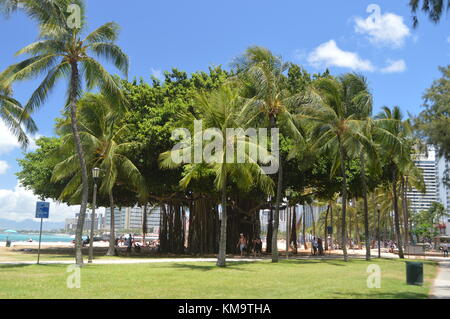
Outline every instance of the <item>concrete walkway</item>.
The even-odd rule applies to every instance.
[[[444,262],[439,262],[438,274],[433,284],[430,294],[430,298],[435,299],[450,299],[450,261],[446,261]]]

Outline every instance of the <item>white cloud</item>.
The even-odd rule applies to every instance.
[[[5,174],[6,172],[9,168],[10,167],[6,161],[4,161],[0,160],[0,175]]]
[[[379,6],[374,4],[372,4],[367,7],[367,13],[373,13],[365,19],[358,17],[355,18],[355,31],[358,33],[367,35],[371,43],[382,46],[389,46],[393,48],[398,48],[403,46],[406,37],[410,36],[410,31],[403,21],[403,17],[392,13],[387,13],[381,14],[381,10]]]
[[[6,154],[16,149],[20,149],[20,144],[18,143],[17,138],[11,133],[9,129],[0,118],[0,154]],[[30,142],[28,146],[27,151],[33,151],[37,149],[36,143],[34,142],[42,136],[38,134],[33,135],[35,136],[29,136]]]
[[[27,219],[33,219],[35,216],[36,201],[40,199],[34,195],[32,191],[26,189],[20,185],[17,185],[13,190],[9,189],[0,189],[0,218],[18,221],[21,221]],[[65,220],[65,218],[70,218],[75,216],[75,212],[78,212],[80,206],[68,206],[65,204],[59,204],[52,200],[46,200],[50,202],[50,216],[49,221],[56,222],[61,222]]]
[[[374,67],[370,61],[360,58],[358,54],[353,52],[341,50],[333,39],[320,45],[309,54],[308,58],[308,62],[315,67],[328,67],[333,66],[345,68],[349,68],[356,71],[373,71]]]
[[[391,59],[387,60],[388,65],[380,70],[383,73],[397,73],[404,72],[406,69],[406,65],[405,61],[401,59],[399,60],[389,60]]]
[[[157,69],[151,68],[151,72],[153,76],[160,80],[164,80],[164,77],[162,71],[159,69]]]
[[[6,125],[4,124],[2,120],[0,120],[0,154],[4,154],[8,153],[16,148],[20,147],[19,143],[17,142],[17,138],[10,133],[10,131]]]

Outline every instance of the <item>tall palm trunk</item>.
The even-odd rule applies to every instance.
[[[276,205],[274,215],[273,231],[272,236],[272,262],[276,263],[277,261],[278,263],[278,247],[277,243],[278,239],[279,217],[279,208],[280,208],[282,193],[281,195],[282,189],[282,174],[281,155],[280,157],[279,164],[278,177],[277,188],[276,201]]]
[[[109,246],[108,250],[106,254],[108,256],[116,256],[115,245],[116,240],[115,235],[115,227],[114,200],[112,190],[109,192],[110,210],[110,235]]]
[[[226,254],[227,232],[227,199],[226,188],[227,182],[226,173],[224,168],[222,168],[223,180],[222,179],[221,192],[222,218],[221,223],[220,230],[219,253],[216,265],[220,267],[226,267]]]
[[[302,237],[304,245],[304,249],[307,250],[306,237],[306,219],[305,210],[305,206],[303,206],[303,213],[301,217],[302,229]]]
[[[328,218],[330,207],[329,203],[327,206],[326,216],[325,214],[324,232],[325,249],[327,252],[328,248],[327,231],[328,225]]]
[[[409,217],[407,205],[406,186],[405,177],[401,175],[401,190],[402,206],[403,212],[404,232],[404,241],[405,245],[408,244],[409,240],[409,223],[408,221]]]
[[[313,206],[311,205],[309,205],[310,209],[311,218],[312,224],[312,228],[313,236],[316,236],[316,226],[315,222]]]
[[[345,153],[341,142],[339,138],[340,165],[342,181],[341,187],[342,205],[342,222],[341,226],[342,230],[342,245],[344,261],[348,261],[347,250],[347,240],[346,221],[346,217],[347,195],[347,181],[345,167]]]
[[[278,239],[279,217],[279,209],[281,204],[282,190],[282,183],[283,179],[281,154],[278,149],[279,158],[278,161],[279,161],[279,165],[277,183],[277,188],[275,208],[273,229],[272,238],[272,262],[278,262],[278,247],[277,243]],[[270,116],[270,129],[275,127],[276,120],[274,116]]]
[[[364,228],[365,238],[366,256],[366,260],[370,260],[371,256],[370,245],[369,222],[368,202],[367,193],[367,185],[365,171],[365,160],[364,155],[362,152],[360,156],[361,168],[361,178],[363,195],[364,215]]]
[[[394,218],[394,223],[395,231],[397,242],[399,253],[399,258],[404,258],[403,247],[403,241],[402,236],[400,232],[400,224],[399,215],[397,187],[397,171],[395,167],[393,170],[393,179],[392,183],[393,193]]]
[[[147,231],[147,204],[144,204],[143,211],[143,222],[142,226],[143,238],[143,246],[145,246],[146,242],[146,238],[145,238]],[[184,231],[184,228],[183,229]]]
[[[77,102],[79,87],[79,80],[80,82],[78,67],[76,62],[71,63],[71,72],[70,93],[69,98],[71,117],[71,127],[76,147],[76,151],[80,162],[82,186],[82,195],[79,215],[78,217],[75,238],[75,258],[76,264],[80,266],[83,264],[82,247],[82,237],[88,200],[89,188],[87,168],[86,164],[77,122]]]

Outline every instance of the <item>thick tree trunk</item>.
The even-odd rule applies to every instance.
[[[77,122],[77,103],[79,87],[79,73],[77,63],[71,63],[71,79],[69,96],[71,117],[71,127],[76,148],[77,155],[80,163],[82,186],[82,195],[79,214],[78,217],[75,238],[75,263],[80,266],[83,264],[82,247],[82,237],[87,205],[88,202],[89,186],[87,168],[86,164]]]
[[[110,232],[109,247],[106,256],[114,256],[116,255],[115,244],[116,240],[115,235],[115,227],[114,200],[112,190],[109,192],[110,210]]]
[[[342,245],[344,261],[348,261],[347,250],[347,240],[346,221],[346,217],[347,195],[347,181],[345,167],[345,158],[346,158],[344,150],[340,140],[339,139],[340,165],[342,181],[341,187],[342,205],[342,222],[341,226],[342,230]]]
[[[220,233],[219,252],[217,262],[217,266],[222,267],[226,267],[226,250],[227,236],[226,238],[227,232],[227,199],[226,188],[227,182],[226,173],[224,167],[222,170],[223,178],[221,188],[221,193],[222,217],[220,229]]]
[[[333,225],[333,206],[331,202],[330,203],[330,226],[332,227],[332,231],[330,235],[330,246],[331,244],[330,250],[332,250],[334,249],[333,238],[333,234],[334,230]]]
[[[295,254],[297,254],[298,251],[297,250],[298,247],[297,242],[297,223],[296,210],[296,206],[294,206],[293,209],[292,220],[291,233],[291,237],[290,241],[292,242],[294,246],[293,246],[295,250]]]
[[[399,258],[403,259],[404,258],[403,247],[403,241],[402,236],[400,232],[399,210],[398,206],[397,181],[397,171],[394,167],[393,174],[393,180],[392,184],[393,188],[393,195],[394,217],[394,223],[397,242],[399,253]]]
[[[365,238],[366,256],[366,260],[370,260],[371,256],[370,238],[369,227],[369,217],[367,191],[367,185],[365,171],[365,160],[364,155],[362,152],[360,156],[361,168],[361,178],[363,195],[364,213],[364,228]]]

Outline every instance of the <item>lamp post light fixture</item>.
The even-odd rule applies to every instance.
[[[377,213],[378,225],[377,229],[378,245],[378,258],[381,258],[381,254],[380,237],[380,204],[377,204]]]
[[[93,194],[92,210],[91,221],[90,240],[89,243],[89,252],[88,263],[92,263],[93,259],[93,251],[94,231],[95,219],[96,203],[97,187],[97,183],[100,173],[100,169],[96,167],[92,169],[92,175],[94,183]]]

